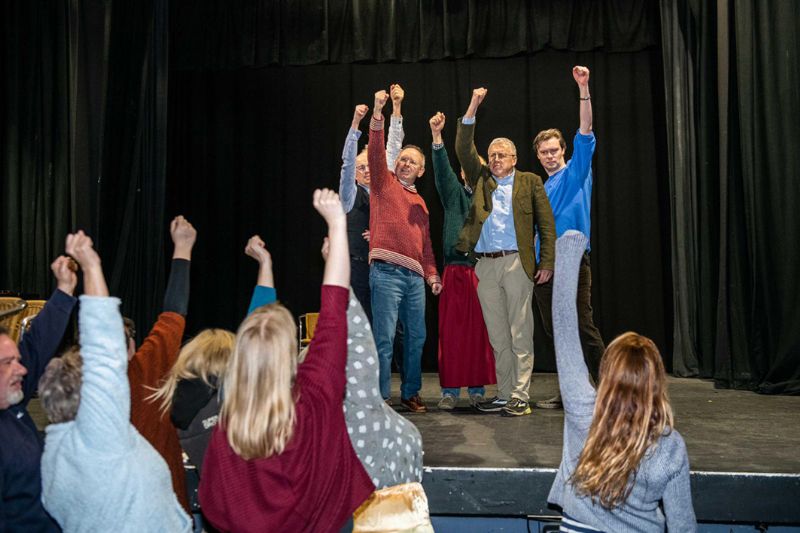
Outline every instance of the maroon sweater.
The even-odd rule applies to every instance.
[[[371,175],[370,190],[370,261],[377,259],[402,266],[422,276],[429,285],[441,281],[435,263],[429,232],[429,214],[425,201],[417,192],[414,186],[404,186],[387,167],[383,133],[384,121],[372,118],[370,126],[368,158]]]
[[[235,453],[229,445],[224,430],[218,425],[215,429],[205,456],[199,494],[204,514],[220,531],[252,532],[275,531],[308,532],[338,532],[353,512],[375,489],[352,448],[347,432],[342,406],[345,389],[345,366],[347,354],[347,329],[346,312],[349,296],[348,289],[332,286],[323,286],[321,292],[321,310],[314,337],[304,363],[299,367],[296,379],[296,422],[293,435],[283,453],[268,458],[245,461]]]

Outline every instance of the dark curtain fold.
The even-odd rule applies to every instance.
[[[172,0],[171,5],[172,69],[229,69],[275,65],[309,65],[322,63],[381,62],[410,62],[471,57],[507,57],[522,53],[532,53],[548,48],[577,51],[603,50],[610,52],[638,51],[658,44],[658,6],[653,2],[630,0],[591,2],[576,0],[554,0],[531,2],[524,0],[410,0],[282,0],[278,1],[248,0],[233,3],[225,0],[196,1]]]
[[[70,195],[75,176],[71,173],[69,145],[66,141],[70,127],[70,108],[69,59],[66,46],[68,13],[64,3],[34,0],[0,2],[0,146],[0,289],[21,292],[32,297],[47,297],[55,284],[48,265],[63,251],[63,243],[74,213]]]
[[[164,242],[169,240],[164,213],[166,173],[167,78],[168,74],[168,3],[155,0],[138,2],[115,2],[111,7],[102,145],[102,172],[97,186],[98,234],[97,244],[103,258],[110,290],[122,299],[122,312],[136,321],[138,335],[145,336],[162,307],[165,272]]]
[[[800,139],[793,122],[800,113],[798,101],[800,5],[789,1],[720,1],[715,4],[688,0],[661,0],[670,157],[670,181],[672,190],[674,311],[675,371],[680,375],[710,377],[720,386],[753,389],[768,393],[800,394],[800,314],[797,276],[800,260],[793,250],[800,233],[800,216],[794,206],[800,199],[800,189],[795,182],[800,174],[800,159],[796,147]]]
[[[607,339],[631,328],[653,337],[666,355],[671,350],[668,180],[665,152],[662,66],[657,48],[627,53],[544,51],[531,55],[500,59],[448,60],[402,64],[357,64],[208,71],[171,71],[167,214],[188,216],[198,230],[188,328],[223,327],[235,329],[243,317],[256,277],[256,264],[242,253],[248,236],[259,233],[272,253],[279,297],[295,314],[318,309],[322,262],[318,253],[326,228],[311,206],[312,191],[318,187],[338,188],[341,148],[356,104],[371,105],[374,92],[397,81],[407,90],[403,110],[406,142],[420,145],[429,156],[430,131],[426,120],[437,111],[446,113],[445,142],[454,168],[458,169],[453,146],[457,119],[466,109],[473,87],[486,86],[490,91],[478,117],[477,146],[483,154],[492,138],[506,135],[517,143],[520,168],[543,173],[530,144],[538,130],[559,126],[571,144],[579,123],[577,91],[570,69],[576,64],[589,65],[598,146],[595,158],[592,257],[597,322]],[[417,185],[431,212],[432,239],[437,260],[441,261],[442,211],[430,167]],[[436,370],[436,298],[428,294],[428,339],[424,355],[424,368]],[[536,363],[538,369],[555,369],[551,355],[540,349]],[[368,122],[363,122],[361,144],[366,144]]]

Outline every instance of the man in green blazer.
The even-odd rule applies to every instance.
[[[498,395],[479,404],[476,408],[485,412],[500,412],[507,417],[531,414],[528,392],[533,366],[533,326],[532,299],[534,283],[545,283],[551,279],[555,260],[555,224],[551,208],[540,177],[535,174],[516,170],[517,154],[513,141],[499,137],[489,144],[487,165],[481,163],[474,142],[475,115],[488,90],[484,88],[474,89],[468,109],[458,124],[456,143],[457,157],[474,192],[472,204],[456,246],[457,251],[464,254],[472,253],[479,259],[474,271],[479,279],[478,294],[496,362]],[[538,230],[541,248],[540,263],[536,263],[534,236]]]

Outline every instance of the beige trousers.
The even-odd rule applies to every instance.
[[[477,291],[489,337],[494,353],[497,378],[498,398],[505,400],[517,398],[527,402],[534,360],[533,347],[533,334],[534,326],[532,306],[533,283],[525,272],[518,253],[496,258],[480,258],[475,268],[479,282]]]

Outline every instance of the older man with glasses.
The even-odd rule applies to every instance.
[[[403,325],[404,337],[401,395],[401,403],[412,412],[426,412],[426,407],[419,395],[421,384],[421,354],[426,335],[425,312],[425,282],[429,284],[433,295],[441,293],[442,285],[436,266],[430,238],[428,209],[424,200],[417,192],[415,182],[425,172],[425,158],[420,148],[408,145],[402,149],[392,172],[387,164],[384,146],[384,124],[382,110],[389,97],[386,90],[376,92],[370,128],[368,162],[371,173],[370,214],[370,285],[373,316],[373,330],[380,361],[380,389],[384,399],[390,399],[392,349],[398,318]]]
[[[478,404],[477,409],[484,412],[499,412],[506,416],[530,415],[529,390],[533,363],[533,325],[532,300],[534,283],[546,283],[552,276],[555,257],[555,224],[551,208],[540,177],[536,174],[516,170],[517,152],[513,142],[506,138],[495,138],[488,147],[488,165],[481,162],[474,144],[475,114],[488,91],[483,87],[474,90],[468,109],[457,125],[456,153],[467,180],[474,191],[472,204],[455,249],[462,254],[474,253],[478,260],[475,269],[479,282],[477,290],[494,355],[498,387],[496,396]],[[534,250],[534,233],[537,229],[541,243],[541,260],[537,266]]]

